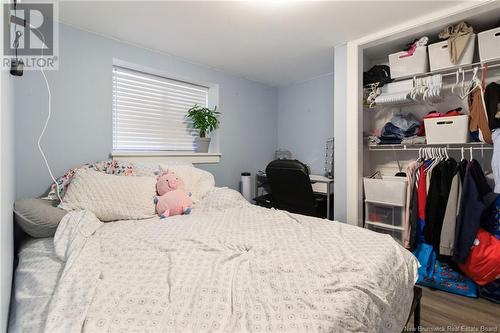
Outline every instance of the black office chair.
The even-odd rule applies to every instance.
[[[308,170],[306,165],[297,160],[286,160],[282,159],[273,161],[266,166],[266,172],[271,190],[272,201],[275,208],[305,215],[320,217],[326,217],[326,196],[316,195],[313,192]]]

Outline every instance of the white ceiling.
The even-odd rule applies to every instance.
[[[336,1],[331,1],[272,1],[220,2],[155,1],[76,1],[60,2],[59,17],[62,22],[93,32],[180,57],[192,62],[209,66],[228,73],[271,85],[285,85],[304,80],[333,71],[333,46],[438,10],[458,5],[458,1]]]

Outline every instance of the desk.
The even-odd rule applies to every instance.
[[[331,205],[330,198],[333,193],[333,184],[334,180],[321,175],[316,175],[312,174],[308,177],[310,177],[312,188],[315,193],[318,194],[326,195],[327,197],[327,218],[330,219],[330,211],[331,211],[330,207]]]
[[[310,174],[309,176],[311,181],[312,188],[314,193],[327,196],[327,218],[330,219],[331,213],[330,215],[332,203],[330,198],[333,193],[333,184],[334,180],[321,175]],[[262,188],[266,182],[265,178],[265,174],[261,174],[256,177],[255,182],[255,197],[259,197],[259,188]]]

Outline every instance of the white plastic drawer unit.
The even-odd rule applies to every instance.
[[[500,27],[493,29],[479,33],[478,36],[479,51],[480,59],[482,62],[491,60],[500,59]]]
[[[464,143],[468,142],[469,134],[468,130],[469,120],[469,115],[459,115],[461,116],[440,117],[424,119],[424,123],[426,135],[426,140],[428,144],[436,144],[459,143]]]
[[[382,226],[370,224],[366,224],[366,228],[375,232],[380,233],[387,234],[393,237],[399,244],[403,245],[402,236],[402,230],[396,229],[387,228]]]
[[[378,225],[402,230],[402,226],[404,215],[404,207],[393,206],[387,205],[383,205],[369,202],[365,202],[365,212],[366,216],[365,221],[368,224]]]
[[[372,178],[363,178],[365,195],[365,201],[378,204],[396,206],[401,207],[405,206],[406,199],[407,181],[406,177],[401,177],[383,176],[382,179]]]
[[[429,63],[427,53],[427,47],[418,47],[412,55],[408,55],[408,53],[404,51],[392,54],[389,55],[389,62],[390,66],[391,78],[396,78],[428,72]]]
[[[450,57],[450,52],[448,46],[448,41],[445,41],[429,45],[428,47],[430,66],[430,71],[440,70],[452,67],[459,65],[467,65],[472,64],[474,55],[476,35],[472,34],[466,47],[460,59],[458,64],[452,64]]]

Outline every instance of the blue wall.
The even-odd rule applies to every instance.
[[[170,73],[175,76],[219,84],[219,108],[223,115],[220,131],[220,150],[223,155],[219,164],[201,166],[215,175],[217,185],[237,188],[241,171],[250,171],[253,175],[258,170],[264,168],[273,157],[277,141],[277,93],[276,88],[219,72],[210,68],[190,63],[178,58],[137,47],[60,24],[60,55],[59,70],[47,72],[53,96],[53,115],[42,143],[55,175],[60,177],[67,169],[86,163],[108,158],[112,148],[112,94],[111,67],[114,58]],[[37,71],[26,71],[24,76],[15,81],[15,159],[17,171],[16,183],[17,197],[39,196],[47,190],[51,181],[36,147],[36,142],[47,113],[47,94],[41,73]]]
[[[285,149],[290,150],[295,158],[307,164],[311,167],[311,172],[317,174],[323,174],[325,163],[325,145],[327,139],[333,137],[334,130],[333,107],[333,72],[304,82],[278,88],[278,147]]]

